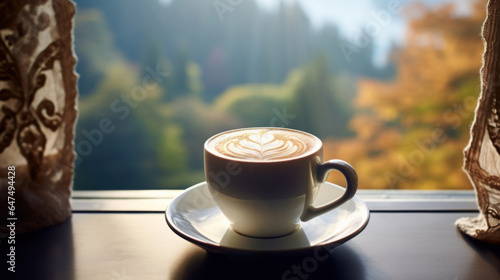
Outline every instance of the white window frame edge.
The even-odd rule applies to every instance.
[[[472,190],[372,190],[360,189],[357,194],[367,205],[371,212],[478,212],[475,192]],[[71,202],[72,208],[74,213],[87,212],[163,212],[171,201],[185,190],[175,189],[177,190],[119,190],[87,191],[73,191]]]

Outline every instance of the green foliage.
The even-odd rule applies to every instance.
[[[109,62],[116,58],[116,50],[113,46],[112,37],[111,33],[105,22],[103,15],[99,10],[87,10],[77,13],[75,20],[75,50],[78,55],[78,61],[76,69],[78,73],[85,73],[85,75],[80,75],[78,83],[79,87],[79,95],[86,96],[92,93],[104,77],[104,72],[106,67]]]
[[[293,104],[290,111],[298,116],[292,122],[292,127],[315,134],[321,138],[332,136],[340,138],[348,135],[347,123],[351,114],[349,101],[345,96],[338,93],[336,85],[324,56],[319,55],[310,63],[305,67],[303,78],[295,90]]]
[[[276,12],[261,11],[253,1],[244,1],[222,21],[214,10],[211,1],[175,0],[168,6],[160,6],[156,0],[133,1],[117,0],[77,0],[79,8],[75,23],[75,48],[79,58],[78,63],[80,99],[79,108],[80,115],[76,131],[76,150],[79,156],[74,189],[184,188],[204,180],[203,169],[203,146],[206,139],[215,134],[229,129],[252,126],[282,126],[304,130],[319,136],[325,142],[325,158],[342,158],[354,165],[361,178],[369,178],[369,183],[361,187],[429,188],[460,186],[461,153],[475,105],[473,98],[478,91],[476,58],[482,49],[471,33],[455,32],[462,29],[465,21],[451,19],[449,11],[422,12],[423,19],[412,20],[413,40],[419,40],[418,34],[426,34],[432,30],[439,30],[452,41],[439,50],[410,41],[405,48],[394,50],[395,64],[379,70],[372,64],[373,46],[369,44],[347,62],[338,45],[346,40],[334,26],[328,25],[314,30],[300,5],[282,3]],[[445,138],[436,140],[432,138],[442,132]],[[460,50],[467,50],[467,58]]]
[[[186,44],[183,44],[178,46],[176,55],[175,56],[173,76],[174,76],[174,88],[175,96],[170,97],[174,99],[178,96],[182,96],[189,93],[190,87],[189,88],[190,83],[188,74],[189,59],[188,48]]]
[[[144,52],[152,41],[156,41],[161,53],[173,66],[172,77],[179,92],[186,92],[187,84],[185,73],[187,63],[192,62],[200,66],[206,96],[205,100],[212,101],[225,89],[233,85],[252,83],[282,83],[287,77],[289,72],[305,64],[312,59],[317,52],[323,52],[331,68],[348,75],[378,77],[381,72],[372,63],[373,44],[366,46],[348,62],[339,47],[340,42],[349,41],[350,37],[345,38],[334,26],[329,25],[318,29],[311,26],[310,20],[300,5],[295,3],[283,3],[275,13],[260,9],[253,0],[243,1],[233,10],[224,14],[221,20],[213,6],[213,1],[185,0],[174,0],[170,5],[160,6],[157,0],[108,0],[104,1],[90,0],[76,0],[80,12],[100,8],[113,36],[113,40],[127,60],[133,63],[141,63],[144,58]],[[217,81],[209,79],[214,71],[220,71],[221,75]]]
[[[162,51],[163,47],[157,38],[155,37],[149,39],[144,51],[143,57],[141,61],[140,77],[150,77],[154,74],[155,76],[152,77],[152,82],[159,84],[163,91],[162,95],[164,100],[167,100],[169,97],[169,93],[174,92],[174,85],[173,68],[170,62]],[[168,76],[158,76],[156,72],[168,73]]]
[[[201,71],[200,67],[195,63],[188,63],[185,70],[187,77],[187,82],[188,92],[192,95],[199,97],[201,97],[203,90],[203,82],[201,79],[202,74]]]
[[[237,118],[225,112],[217,110],[206,104],[198,98],[194,97],[183,97],[178,98],[166,107],[164,109],[163,114],[168,115],[170,120],[183,130],[182,139],[188,150],[187,158],[189,167],[193,170],[202,170],[203,166],[203,146],[206,139],[215,134],[230,129],[239,127],[243,124]]]
[[[157,146],[159,151],[159,157],[160,165],[166,176],[170,176],[181,173],[185,172],[187,169],[187,155],[188,151],[183,141],[182,133],[182,129],[177,126],[173,125],[167,125],[163,130],[160,140],[160,144]]]
[[[266,126],[270,126],[276,110],[279,110],[290,105],[291,93],[286,87],[277,85],[246,85],[244,86],[236,86],[230,88],[215,101],[214,106],[217,110],[229,113],[237,119],[242,122],[243,126],[251,127]]]

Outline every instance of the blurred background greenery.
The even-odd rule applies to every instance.
[[[467,144],[476,101],[479,91],[479,71],[483,46],[479,33],[485,13],[486,0],[469,0],[464,11],[463,1],[395,1],[401,5],[396,14],[386,2],[375,0],[378,4],[358,34],[347,34],[332,22],[314,26],[302,5],[315,5],[315,1],[304,2],[280,1],[273,10],[262,8],[256,1],[142,0],[76,0],[75,48],[78,58],[79,115],[75,143],[77,155],[74,189],[175,189],[188,187],[203,180],[203,142],[212,135],[233,128],[255,126],[281,126],[303,130],[317,135],[324,141],[325,158],[341,158],[351,163],[359,173],[360,188],[389,189],[472,189],[462,169],[462,151]],[[381,64],[376,42],[384,38],[377,32],[403,22],[405,32],[399,41],[386,42],[389,46],[387,60]],[[344,3],[332,0],[331,9]],[[337,182],[334,174],[328,179]]]

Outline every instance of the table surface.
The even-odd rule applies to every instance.
[[[461,217],[479,215],[469,206],[443,208],[443,204],[453,205],[452,200],[441,202],[438,209],[429,208],[429,201],[407,202],[407,210],[385,195],[386,202],[371,198],[367,193],[368,205],[372,211],[368,226],[357,236],[331,251],[329,255],[310,252],[300,255],[242,255],[232,256],[209,253],[177,236],[166,224],[164,213],[156,208],[162,203],[164,209],[172,198],[141,198],[125,197],[101,198],[97,204],[90,197],[73,199],[74,211],[71,219],[61,224],[38,231],[16,236],[16,273],[7,272],[5,239],[1,239],[3,272],[1,279],[114,279],[118,280],[147,279],[289,279],[293,280],[312,279],[480,279],[500,279],[500,247],[488,245],[463,236],[454,226],[454,221]],[[419,202],[428,208],[418,208]]]

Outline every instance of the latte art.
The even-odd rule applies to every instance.
[[[274,135],[270,133],[263,133],[261,134],[250,134],[247,138],[241,139],[235,139],[232,141],[226,143],[223,147],[224,152],[234,157],[246,159],[253,159],[266,160],[286,158],[299,154],[305,150],[306,145],[298,139],[287,139],[289,140],[276,139]]]
[[[317,143],[313,137],[304,133],[274,129],[251,129],[245,130],[235,131],[217,136],[209,142],[209,147],[213,148],[219,153],[234,158],[252,160],[276,160],[292,158],[303,154],[312,148],[314,148]]]

